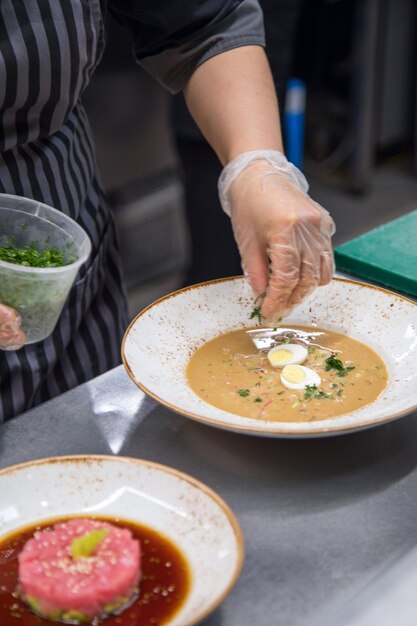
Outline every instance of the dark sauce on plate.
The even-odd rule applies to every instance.
[[[110,616],[104,620],[94,620],[93,625],[101,623],[106,626],[161,626],[174,616],[185,600],[190,587],[190,577],[188,565],[180,550],[167,538],[148,527],[130,521],[110,517],[94,516],[93,519],[99,519],[130,530],[133,536],[141,542],[142,558],[141,562],[142,576],[139,588],[139,597],[132,605],[117,615]],[[17,592],[18,580],[18,555],[26,542],[38,530],[49,528],[58,522],[62,522],[72,518],[62,517],[25,527],[10,534],[0,542],[0,626],[56,626],[57,623],[41,617],[32,612],[20,598]]]

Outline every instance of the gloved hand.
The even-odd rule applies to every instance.
[[[261,312],[267,321],[274,323],[286,315],[319,285],[324,285],[330,281],[334,270],[334,263],[331,240],[335,230],[334,223],[328,212],[307,195],[308,185],[302,173],[294,166],[288,162],[281,152],[270,150],[243,153],[233,160],[224,168],[219,180],[219,196],[224,211],[231,216],[233,230],[241,255],[243,270],[261,306]]]
[[[15,310],[3,304],[0,304],[0,350],[16,350],[22,347],[26,340],[25,332],[21,329],[21,317]]]

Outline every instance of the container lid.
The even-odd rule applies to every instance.
[[[335,257],[337,269],[381,284],[398,291],[417,296],[417,209],[401,217],[372,230],[348,242],[341,245],[335,249]]]

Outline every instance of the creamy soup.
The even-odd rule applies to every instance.
[[[374,401],[386,386],[388,377],[386,366],[376,352],[364,344],[345,335],[310,327],[294,326],[293,329],[313,333],[323,333],[310,338],[310,343],[318,343],[321,347],[308,346],[305,360],[294,366],[290,364],[283,369],[285,362],[291,363],[292,353],[287,349],[285,342],[281,344],[279,354],[268,356],[268,351],[261,351],[256,348],[245,329],[230,332],[217,337],[200,347],[190,359],[187,369],[187,377],[192,390],[205,401],[221,409],[241,416],[270,421],[289,422],[304,422],[331,418],[360,408]],[[300,389],[289,389],[287,385],[305,385]],[[289,347],[298,342],[287,341]],[[300,383],[300,376],[305,378]]]

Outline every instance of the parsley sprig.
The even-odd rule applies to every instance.
[[[263,320],[265,319],[261,312],[262,302],[266,295],[266,292],[265,292],[261,294],[254,300],[254,305],[252,310],[249,316],[249,319],[257,319],[259,325],[261,325]]]
[[[335,355],[331,355],[331,356],[325,359],[325,371],[335,370],[338,377],[345,377],[352,370],[356,367],[352,365],[347,367],[340,359],[338,359]]]
[[[264,299],[266,295],[266,291],[257,297],[254,301],[254,305],[252,310],[249,316],[249,319],[257,319],[258,325],[262,325],[263,321],[267,318],[261,313],[262,304]],[[281,322],[282,318],[277,318],[276,323]],[[272,329],[277,331],[277,328]]]
[[[260,305],[258,306],[254,306],[254,307],[249,316],[249,319],[257,319],[259,325],[262,324],[262,319],[263,321],[264,317],[261,312],[261,307]]]

